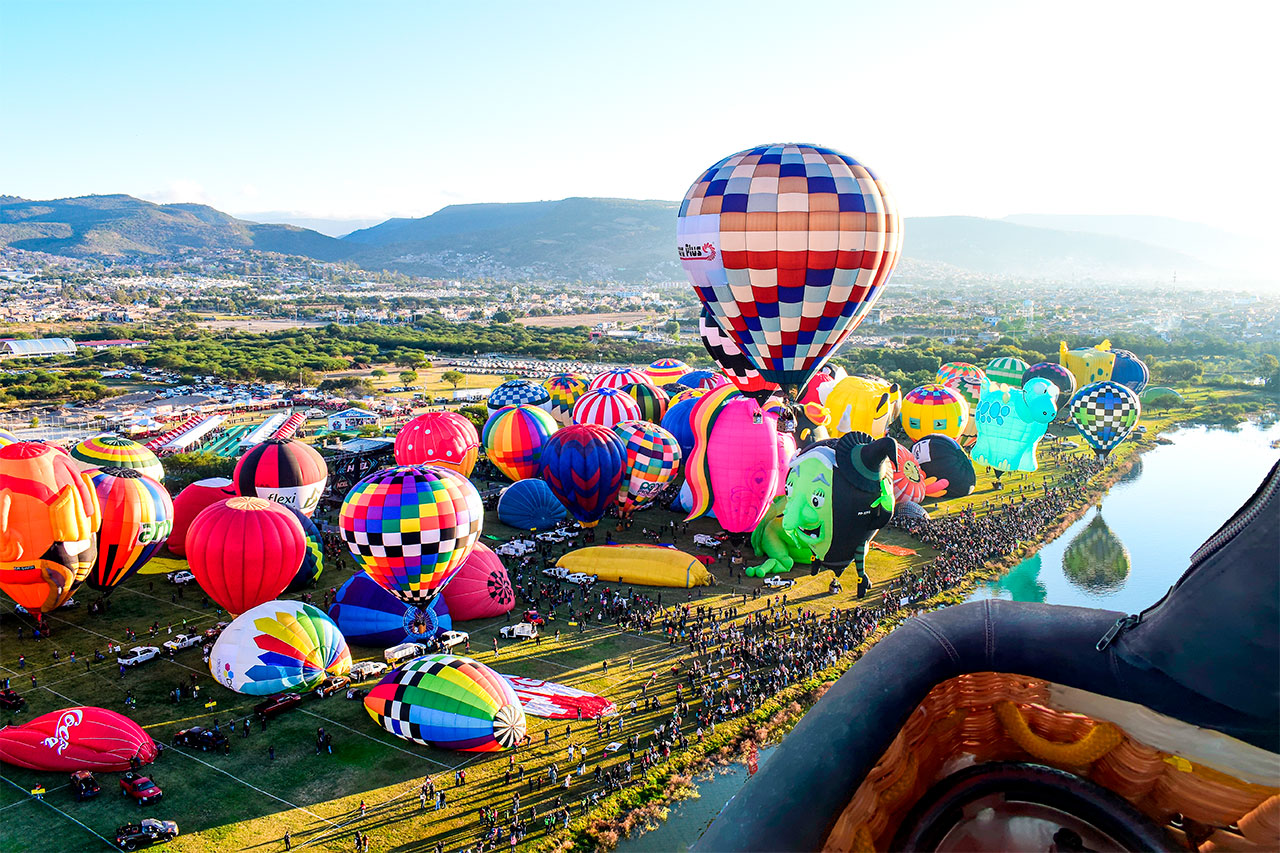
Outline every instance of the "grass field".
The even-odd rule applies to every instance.
[[[98,774],[104,793],[96,800],[76,804],[61,774],[42,774],[0,764],[0,850],[102,850],[118,825],[145,815],[178,821],[183,834],[165,850],[282,850],[281,836],[290,829],[295,849],[351,850],[356,830],[370,834],[374,850],[431,850],[438,841],[450,852],[473,845],[479,806],[508,807],[515,789],[542,814],[549,810],[560,789],[529,793],[528,782],[505,782],[507,755],[458,753],[419,747],[382,731],[357,701],[309,696],[304,704],[244,738],[237,732],[227,757],[170,748],[149,772],[166,793],[163,802],[140,810],[118,794],[118,773]],[[259,699],[235,694],[214,683],[196,648],[179,652],[174,661],[155,659],[120,678],[113,660],[86,666],[84,660],[109,640],[123,643],[127,627],[139,632],[138,644],[161,644],[169,634],[211,626],[219,617],[193,586],[178,601],[163,576],[140,574],[113,592],[109,613],[91,617],[84,605],[53,615],[54,637],[38,643],[30,639],[30,618],[16,614],[8,600],[0,606],[0,671],[31,703],[25,713],[0,717],[6,724],[75,704],[98,705],[130,715],[164,744],[182,727],[243,720]],[[608,695],[623,712],[625,731],[599,740],[591,723],[573,723],[567,739],[564,723],[528,718],[534,742],[515,755],[533,778],[555,762],[565,771],[569,741],[590,747],[593,767],[604,743],[635,732],[648,733],[669,709],[633,718],[626,707],[654,671],[665,704],[675,688],[667,669],[679,650],[655,635],[624,634],[612,628],[592,627],[581,635],[556,622],[540,644],[503,642],[496,661],[492,644],[503,619],[458,625],[471,634],[471,655],[503,673],[547,678]],[[885,531],[878,540],[919,550],[918,555],[897,557],[873,550],[867,569],[878,585],[928,560],[933,554],[897,531]],[[837,597],[827,594],[828,575],[799,576],[787,600],[822,613],[854,604],[851,582]],[[661,590],[663,602],[727,603],[762,586],[757,578],[729,585],[718,565],[719,585],[697,591]],[[1148,436],[1122,445],[1113,455],[1116,464],[1152,445],[1158,432],[1175,422],[1177,414],[1144,416]],[[427,774],[447,789],[448,807],[441,812],[419,810],[417,788]],[[976,494],[930,510],[950,513],[1008,493],[992,492],[990,476],[980,471]],[[641,516],[633,530],[614,536],[620,541],[641,541],[640,526],[664,525],[678,516],[656,509]],[[202,698],[171,705],[168,692],[194,674],[202,688]],[[333,734],[336,746],[333,756],[315,753],[314,734],[320,725]],[[329,565],[321,579],[325,587],[336,587],[352,573],[349,557],[342,569]],[[1006,476],[1007,488],[1039,483],[1054,472],[1051,467],[1034,474]],[[503,539],[517,535],[489,513],[484,532]],[[567,799],[575,803],[593,787],[591,774],[575,782]],[[381,649],[356,647],[355,659],[380,659]],[[38,781],[49,789],[44,801],[36,802],[27,792]],[[466,767],[467,785],[454,790],[452,769]],[[691,522],[689,532],[718,530],[713,520]],[[183,561],[163,556],[154,568],[181,569]],[[767,605],[765,595],[740,605],[746,613]],[[126,709],[123,698],[130,689],[138,699],[137,709]],[[149,640],[146,628],[158,621],[160,636]],[[552,639],[557,623],[565,633],[559,643]],[[358,817],[361,800],[370,807],[365,818]],[[526,844],[537,844],[543,836],[536,831]],[[544,730],[554,735],[544,748]]]

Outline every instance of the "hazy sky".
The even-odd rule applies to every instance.
[[[871,166],[888,182],[904,214],[1157,213],[1260,234],[1280,228],[1276,142],[1276,3],[1208,2],[835,0],[831,2],[317,2],[0,0],[0,192],[34,198],[124,192],[160,201],[202,201],[231,212],[280,211],[341,218],[424,215],[452,202],[547,200],[574,195],[677,199],[703,168],[725,155],[762,142],[807,141],[839,148]]]

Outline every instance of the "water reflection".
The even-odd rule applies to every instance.
[[[1119,478],[1119,482],[1125,483],[1135,481],[1141,477],[1143,470],[1143,461],[1141,457],[1137,457],[1132,463],[1130,468]]]
[[[1077,534],[1068,545],[1062,557],[1063,572],[1074,586],[1091,595],[1100,596],[1113,593],[1123,588],[1128,577],[1131,565],[1130,555],[1120,540],[1106,523],[1100,511],[1095,514],[1086,527]]]
[[[994,597],[1005,598],[1015,601],[1022,601],[1042,603],[1046,601],[1047,591],[1039,576],[1042,564],[1039,552],[1025,560],[994,583]]]

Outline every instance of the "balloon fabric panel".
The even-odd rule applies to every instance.
[[[156,481],[140,473],[138,469],[104,468],[91,473],[92,481],[103,510],[103,522],[99,536],[98,557],[86,582],[93,588],[108,591],[144,565],[166,541],[173,522],[173,505],[166,490]]]
[[[110,467],[134,469],[157,481],[163,481],[164,475],[162,464],[151,450],[139,443],[126,438],[112,435],[102,435],[82,441],[69,451],[72,458],[95,467]]]

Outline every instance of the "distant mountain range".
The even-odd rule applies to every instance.
[[[0,245],[80,257],[123,258],[171,255],[180,248],[234,248],[278,252],[440,277],[490,276],[495,278],[636,282],[681,279],[683,274],[673,254],[675,202],[587,197],[524,203],[452,205],[421,219],[392,219],[336,238],[296,224],[266,224],[240,219],[200,204],[152,204],[123,194],[42,201],[0,196]],[[1067,279],[1088,277],[1169,282],[1176,271],[1180,280],[1224,280],[1261,278],[1263,247],[1247,238],[1194,223],[1160,217],[1019,215],[1000,220],[961,216],[908,218],[902,272]],[[313,222],[335,233],[344,225],[330,219]]]

